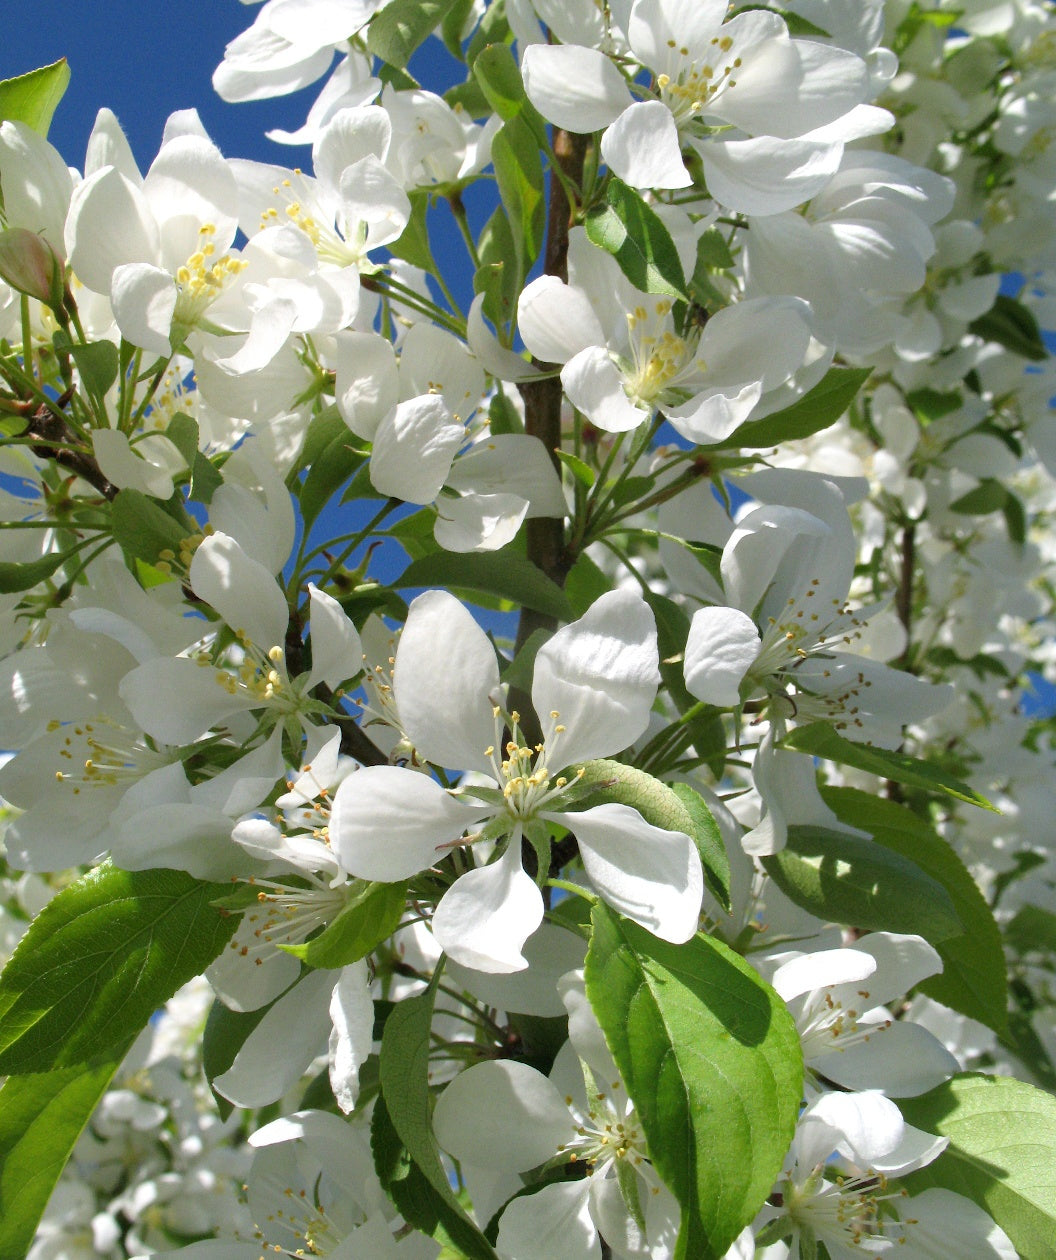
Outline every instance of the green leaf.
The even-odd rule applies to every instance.
[[[203,452],[199,451],[195,453],[191,468],[191,482],[189,492],[191,499],[204,504],[209,504],[215,491],[224,483],[220,471]]]
[[[0,81],[0,119],[22,122],[46,138],[55,109],[66,91],[70,78],[70,70],[65,57],[55,62],[22,75]]]
[[[760,420],[747,422],[739,427],[731,437],[708,449],[715,450],[730,448],[763,448],[810,436],[832,425],[845,413],[871,373],[871,368],[850,368],[834,367],[829,370],[821,381],[793,404]]]
[[[32,923],[0,975],[0,1073],[25,1073],[88,1063],[93,1057],[123,1045],[146,1025],[152,1014],[185,982],[200,974],[217,956],[234,931],[238,918],[218,911],[209,902],[229,890],[226,885],[205,883],[179,871],[158,869],[127,873],[105,863],[52,898]]]
[[[232,1011],[217,998],[211,1006],[202,1039],[202,1068],[211,1089],[213,1081],[231,1067],[237,1054],[251,1033],[265,1016],[273,1003],[268,1003],[254,1010],[244,1012]],[[226,1120],[234,1109],[233,1104],[213,1089],[212,1094],[222,1120]]]
[[[570,452],[559,449],[555,452],[560,461],[569,468],[576,480],[589,489],[594,485],[596,478],[596,472],[584,460]]]
[[[718,228],[712,227],[701,234],[697,241],[696,262],[698,267],[702,265],[709,269],[723,270],[734,266],[734,260],[726,240]]]
[[[1050,954],[1056,957],[1056,913],[1029,903],[1020,908],[1005,927],[1005,936],[1009,946],[1021,955],[1037,952]]]
[[[95,1063],[51,1072],[9,1078],[0,1090],[0,1255],[11,1260],[22,1260],[29,1250],[49,1198],[83,1128],[102,1097],[131,1044],[127,1042],[109,1056]]]
[[[12,594],[28,590],[50,577],[69,557],[70,553],[64,552],[49,553],[34,561],[20,562],[0,561],[0,594]]]
[[[522,275],[527,275],[541,251],[545,229],[545,183],[538,143],[531,127],[522,116],[515,116],[501,126],[492,139],[491,157],[502,204],[508,214],[517,263]]]
[[[933,944],[960,935],[963,929],[948,891],[913,861],[869,839],[812,825],[789,827],[786,849],[761,860],[771,879],[792,901],[823,920],[866,929],[918,934]]]
[[[71,343],[69,350],[83,382],[90,393],[102,398],[112,386],[117,378],[119,367],[119,349],[109,340],[90,343]]]
[[[966,867],[952,848],[927,822],[902,805],[852,788],[824,788],[823,799],[844,823],[868,831],[876,842],[910,860],[946,889],[963,930],[934,944],[944,962],[943,974],[930,977],[918,986],[925,994],[1003,1035],[1007,1032],[1008,985],[1001,937],[989,906]]]
[[[397,69],[406,67],[412,54],[441,22],[457,0],[391,0],[372,19],[367,28],[367,46],[370,52]]]
[[[365,457],[357,447],[358,440],[346,426],[342,424],[343,431],[332,438],[321,454],[310,467],[300,489],[298,497],[305,530],[309,530],[323,509],[337,491],[363,465]]]
[[[666,294],[678,298],[686,298],[686,281],[675,245],[665,225],[639,194],[616,178],[611,176],[605,205],[591,209],[586,216],[585,225],[588,238],[596,245],[614,256],[621,270],[635,288],[646,293]]]
[[[566,579],[565,592],[574,616],[579,617],[603,594],[613,589],[612,580],[585,551],[578,556]]]
[[[780,745],[869,772],[884,778],[932,792],[940,792],[995,813],[1001,813],[982,796],[941,769],[927,762],[906,754],[853,742],[845,739],[823,721],[797,728],[784,737]]]
[[[520,69],[510,48],[502,43],[493,43],[482,49],[473,62],[473,73],[492,109],[504,122],[521,115],[529,125],[537,140],[546,143],[546,124],[526,95]]]
[[[523,278],[516,260],[517,252],[508,217],[502,206],[497,206],[482,230],[478,242],[478,255],[481,264],[475,273],[473,281],[474,293],[485,293],[484,313],[498,328],[509,323],[515,314],[517,298]],[[493,425],[492,432],[498,432]]]
[[[924,386],[907,394],[906,401],[922,424],[926,425],[932,421],[938,419],[962,406],[964,400],[958,391],[940,392]]]
[[[361,895],[348,903],[318,936],[303,944],[281,946],[285,951],[299,958],[310,967],[319,968],[343,967],[364,957],[397,929],[406,903],[406,883],[376,883],[367,886]]]
[[[984,479],[977,487],[961,496],[949,505],[951,511],[968,515],[985,515],[1004,509],[1010,493],[1001,482],[995,479]]]
[[[135,489],[127,488],[119,491],[111,506],[112,527],[115,540],[129,555],[154,565],[163,549],[178,552],[182,542],[192,531],[182,525],[155,500]]]
[[[458,60],[465,60],[461,44],[462,33],[474,7],[475,0],[455,0],[444,16],[441,25],[441,37],[447,50]]]
[[[1056,1260],[1056,1097],[1018,1080],[971,1073],[959,1075],[919,1098],[899,1099],[899,1107],[908,1122],[930,1133],[950,1137],[950,1146],[936,1161],[905,1179],[912,1192],[936,1185],[966,1196],[984,1208],[1008,1235],[1022,1260]]]
[[[389,243],[386,247],[392,255],[435,275],[436,264],[433,258],[430,244],[427,220],[429,200],[429,194],[423,190],[410,193],[411,215],[401,236],[394,242]]]
[[[379,1178],[399,1210],[413,1224],[436,1238],[439,1231],[469,1260],[498,1260],[494,1251],[460,1205],[441,1162],[430,1122],[429,1054],[435,985],[431,985],[423,994],[401,1001],[392,1009],[385,1022],[380,1055],[381,1098],[376,1102],[372,1125],[372,1146]]]
[[[598,902],[592,912],[593,933],[585,964],[586,992],[643,1125],[653,1164],[682,1207],[682,1219],[675,1255],[678,1260],[716,1260],[751,1220],[771,1190],[791,1141],[802,1096],[803,1065],[798,1033],[784,1003],[742,958],[713,938],[700,935],[680,947],[659,940]]]
[[[674,783],[671,789],[683,805],[693,822],[693,830],[689,833],[694,840],[701,859],[707,884],[728,914],[731,910],[730,893],[730,872],[729,859],[717,824],[704,798],[687,783]]]
[[[199,454],[199,427],[196,420],[184,413],[174,415],[165,432],[165,436],[176,446],[188,467],[192,467],[196,456]]]
[[[584,808],[603,802],[623,804],[636,809],[648,823],[665,830],[681,832],[692,839],[700,857],[707,883],[721,904],[729,911],[729,861],[718,827],[704,799],[685,783],[668,786],[641,769],[608,759],[595,759],[584,764],[580,788],[596,783],[598,789],[583,801]]]
[[[1046,360],[1049,355],[1036,320],[1032,312],[1020,302],[1006,295],[998,295],[991,309],[971,322],[968,330],[983,338],[999,344],[1016,354],[1034,361]]]
[[[458,588],[489,593],[562,620],[572,620],[572,614],[565,593],[532,562],[514,550],[504,548],[497,551],[460,554],[447,552],[437,552],[413,561],[394,583],[397,589],[420,587]]]

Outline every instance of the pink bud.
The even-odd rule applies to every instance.
[[[44,238],[27,229],[15,227],[0,231],[0,276],[15,289],[37,299],[53,309],[61,308],[63,300],[64,265]]]

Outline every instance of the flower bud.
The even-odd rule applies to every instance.
[[[62,309],[64,290],[64,264],[43,237],[25,228],[14,227],[0,231],[0,277],[18,291],[37,299],[54,310]]]

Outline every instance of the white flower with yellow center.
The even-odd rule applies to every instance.
[[[563,976],[557,985],[569,1015],[569,1040],[559,1053],[549,1078],[524,1063],[502,1060],[480,1063],[459,1074],[440,1096],[432,1119],[439,1144],[457,1158],[478,1219],[484,1222],[509,1198],[501,1216],[497,1248],[508,1260],[594,1260],[602,1254],[601,1237],[616,1256],[668,1257],[678,1228],[678,1208],[651,1165],[644,1132],[583,990],[582,971]],[[530,1195],[511,1198],[523,1187],[520,1175],[540,1166],[556,1167],[571,1164],[586,1170],[579,1180],[557,1181]]]
[[[568,284],[553,276],[542,276],[524,288],[518,303],[518,327],[527,348],[541,361],[563,364],[560,380],[569,399],[594,425],[611,433],[632,430],[660,410],[676,430],[691,442],[706,444],[724,440],[751,415],[769,393],[785,385],[806,362],[811,345],[811,310],[805,302],[792,297],[751,299],[730,305],[711,317],[705,326],[676,327],[671,299],[637,292],[623,277],[613,259],[589,243],[582,229],[570,233]]]
[[[523,68],[526,90],[532,103],[550,122],[576,132],[604,130],[600,154],[612,171],[628,183],[639,188],[684,188],[693,182],[681,154],[690,147],[699,154],[710,194],[723,206],[742,213],[769,214],[793,208],[819,191],[837,168],[845,140],[887,129],[891,115],[863,104],[871,90],[866,62],[842,48],[790,36],[782,18],[767,11],[741,12],[727,21],[727,0],[633,0],[625,24],[631,56],[653,75],[649,88],[629,84],[614,62],[595,47],[534,44],[525,50]]]
[[[145,177],[126,165],[103,165],[74,189],[64,231],[70,265],[86,288],[109,297],[119,329],[128,341],[152,353],[168,356],[192,329],[208,327],[207,311],[244,266],[232,247],[237,226],[237,191],[234,178],[218,149],[202,134],[170,134]]]
[[[405,880],[436,863],[473,826],[483,823],[483,836],[509,840],[495,861],[462,874],[441,899],[432,924],[437,940],[455,960],[483,971],[510,972],[528,966],[520,949],[542,920],[543,901],[537,884],[522,868],[521,841],[526,835],[545,850],[549,823],[569,829],[577,838],[580,858],[590,881],[608,903],[666,940],[684,942],[696,931],[702,892],[701,864],[690,837],[652,826],[632,807],[610,802],[569,813],[578,776],[560,770],[626,749],[646,728],[659,680],[656,633],[652,615],[640,596],[625,590],[604,595],[577,621],[558,631],[537,653],[532,698],[544,738],[530,748],[524,741],[516,714],[506,714],[495,649],[466,609],[447,592],[431,591],[413,601],[394,661],[393,689],[403,727],[419,757],[438,767],[474,771],[474,782],[453,793],[422,773],[395,766],[366,767],[342,782],[334,796],[329,839],[339,862],[352,874],[379,881]]]

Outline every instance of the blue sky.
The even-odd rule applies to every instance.
[[[67,56],[72,72],[70,87],[54,118],[50,138],[71,166],[82,166],[86,142],[98,109],[108,105],[120,119],[141,166],[146,167],[157,152],[165,119],[174,110],[196,106],[208,131],[226,155],[282,162],[283,148],[264,139],[265,128],[301,124],[315,93],[312,87],[294,97],[235,106],[224,104],[211,88],[211,74],[222,57],[225,44],[250,24],[259,9],[233,0],[196,0],[192,3],[169,0],[109,0],[105,3],[64,0],[4,0],[5,39],[0,42],[0,77],[10,77]],[[290,149],[290,157],[305,150]]]

